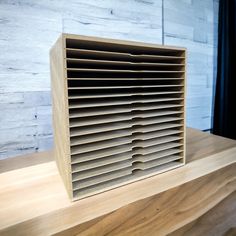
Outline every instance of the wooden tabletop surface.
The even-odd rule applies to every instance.
[[[58,233],[69,228],[92,220],[103,215],[108,214],[129,204],[149,197],[184,184],[233,164],[236,163],[236,141],[216,136],[193,129],[187,128],[187,164],[183,167],[158,175],[112,190],[75,202],[70,202],[56,167],[51,151],[47,152],[12,158],[0,161],[0,235],[31,235],[46,235]]]

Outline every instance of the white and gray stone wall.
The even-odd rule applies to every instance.
[[[214,80],[215,81],[216,62],[218,0],[67,0],[43,0],[39,1],[33,0],[0,0],[0,129],[0,159],[49,149],[53,147],[51,94],[50,89],[49,50],[59,36],[61,32],[139,41],[188,47],[187,107],[187,125],[204,130],[211,129]]]

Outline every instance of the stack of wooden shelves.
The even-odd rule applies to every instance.
[[[157,45],[63,34],[51,50],[51,68],[54,115],[55,152],[58,166],[70,196],[74,200],[88,196],[159,173],[178,167],[185,163],[185,76],[186,52],[184,48],[165,47]]]

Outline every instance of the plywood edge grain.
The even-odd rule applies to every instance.
[[[67,83],[66,79],[67,73],[66,74],[65,38],[62,34],[50,51],[50,61],[51,81],[53,89],[52,90],[53,116],[54,147],[54,156],[60,173],[67,190],[69,196],[72,198],[72,183],[70,159],[70,151],[69,128],[69,121],[68,100]]]

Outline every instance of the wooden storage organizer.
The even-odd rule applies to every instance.
[[[166,47],[158,45],[81,36],[63,34],[50,51],[53,104],[54,134],[55,142],[55,155],[59,170],[71,199],[75,200],[154,175],[180,166],[185,163],[185,76],[186,52],[185,48]]]

